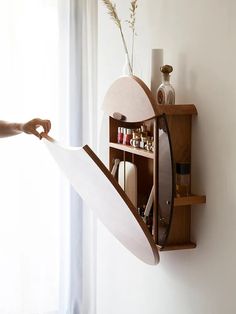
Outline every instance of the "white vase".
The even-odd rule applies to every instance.
[[[122,74],[125,76],[132,76],[133,74],[133,72],[130,64],[129,63],[129,59],[127,54],[125,54],[125,62],[122,70]]]

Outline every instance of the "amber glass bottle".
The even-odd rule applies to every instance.
[[[189,163],[176,163],[176,196],[178,197],[185,196],[189,196],[190,194],[190,174],[191,164]]]

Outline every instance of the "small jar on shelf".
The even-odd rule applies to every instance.
[[[126,145],[130,145],[130,141],[132,137],[132,130],[128,128],[126,129],[127,128],[123,128],[123,133],[124,131],[123,138],[123,144]]]
[[[191,164],[188,162],[179,162],[181,163],[176,163],[176,197],[180,197],[189,196],[190,194],[190,186],[191,182],[190,181]]]
[[[136,131],[135,130],[132,134],[132,139],[130,141],[131,146],[136,147],[134,148],[139,148],[140,146],[141,137],[140,139],[140,133]]]
[[[145,149],[145,146],[148,140],[148,139],[147,135],[146,137],[141,135],[140,146],[140,148]]]
[[[118,127],[117,142],[117,143],[122,144],[123,144],[123,127]]]
[[[145,145],[145,149],[148,151],[151,151],[152,153],[154,145],[153,141],[153,137],[149,137],[148,136],[147,141]]]

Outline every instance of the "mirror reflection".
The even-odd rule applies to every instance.
[[[159,193],[158,216],[158,244],[164,245],[167,239],[172,216],[172,212],[174,197],[174,182],[172,154],[168,126],[167,121],[165,115],[162,115],[159,119]]]

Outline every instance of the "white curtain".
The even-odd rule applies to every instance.
[[[87,314],[95,314],[95,288],[94,255],[94,222],[88,211],[81,211],[81,202],[71,191],[41,143],[34,136],[20,135],[15,137],[0,140],[0,273],[0,314]],[[52,136],[70,144],[79,145],[86,142],[95,148],[96,110],[96,1],[71,0],[0,0],[0,106],[1,110],[0,119],[21,122],[36,117],[46,118],[52,121]]]
[[[66,109],[61,115],[68,117],[67,136],[64,141],[73,146],[81,146],[86,143],[96,150],[97,109],[96,99],[97,55],[97,0],[71,0],[67,2],[60,0],[60,6],[61,18],[63,22],[61,30],[61,40],[62,40],[60,57],[65,68],[62,68],[61,81],[63,94],[61,96],[61,108]],[[65,282],[61,285],[62,289],[66,285],[69,289],[69,296],[61,299],[66,301],[61,303],[62,313],[77,314],[96,314],[95,278],[96,250],[95,244],[96,222],[93,216],[90,212],[84,205],[76,193],[71,188],[67,196],[70,203],[70,218],[66,217],[66,221],[68,221],[70,233],[69,238],[70,246],[64,245],[69,250],[70,262],[68,266],[68,258],[65,262],[67,271],[64,275]],[[67,86],[66,93],[63,86]],[[64,290],[60,294],[64,296]],[[69,299],[69,306],[67,302]]]

